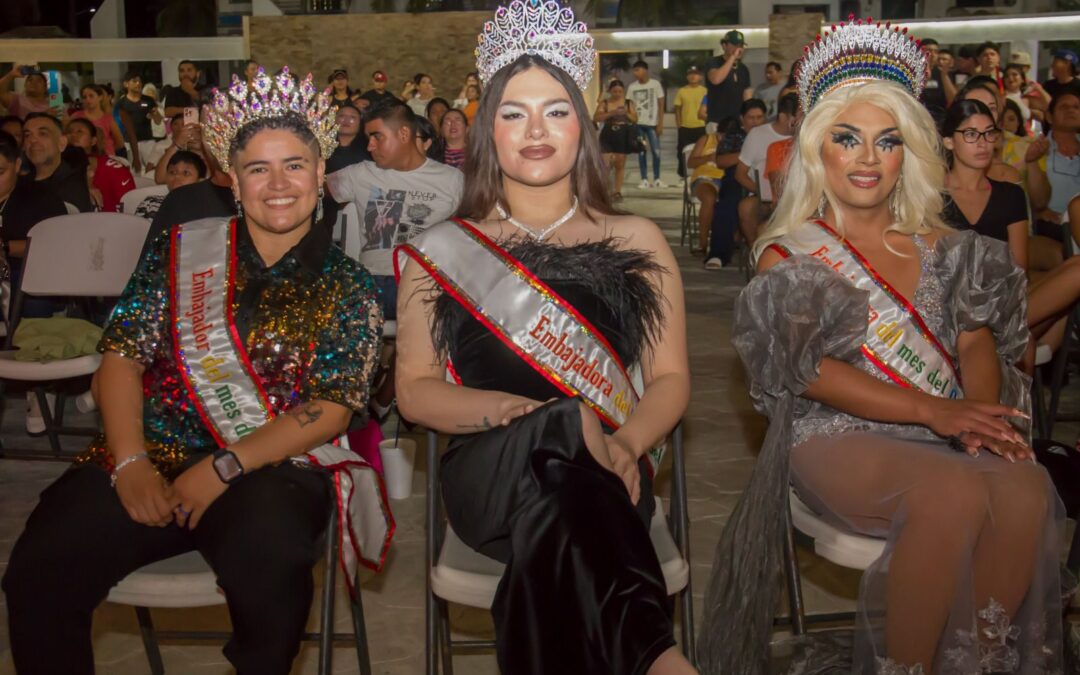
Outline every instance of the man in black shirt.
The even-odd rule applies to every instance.
[[[51,217],[66,215],[66,210],[61,199],[49,187],[25,177],[19,177],[21,167],[20,148],[17,140],[6,132],[0,130],[0,240],[8,259],[24,257],[28,231],[36,224]]]
[[[142,79],[137,71],[128,71],[123,81],[125,94],[118,99],[117,106],[128,113],[131,118],[134,132],[137,140],[141,142],[153,140],[152,122],[162,122],[162,116],[154,99],[142,94]]]
[[[717,123],[726,118],[738,118],[743,101],[751,98],[753,92],[749,70],[740,61],[745,50],[745,40],[741,31],[733,30],[725,34],[721,42],[724,52],[723,57],[715,57],[706,64],[706,75],[708,121]]]
[[[388,79],[385,73],[380,70],[373,73],[372,77],[373,87],[362,94],[360,98],[367,100],[373,106],[387,100],[398,98],[394,95],[386,90]]]
[[[24,131],[24,151],[33,166],[29,172],[32,179],[52,189],[63,201],[73,205],[81,212],[90,212],[95,210],[90,194],[86,170],[88,161],[81,149],[66,156],[63,152],[67,146],[67,139],[58,120],[49,113],[31,113],[26,116]]]
[[[197,87],[199,76],[199,71],[195,63],[189,60],[183,60],[178,67],[179,87],[171,87],[164,97],[165,116],[170,117],[183,112],[183,108],[198,106],[200,97],[200,92]]]
[[[174,225],[212,217],[227,217],[236,215],[236,203],[231,187],[231,178],[221,170],[212,159],[208,163],[212,165],[210,180],[201,180],[193,184],[181,186],[171,191],[166,195],[152,221],[143,248],[142,257],[145,257],[155,239]]]
[[[1061,49],[1054,52],[1051,67],[1051,78],[1043,83],[1043,87],[1052,98],[1056,98],[1060,92],[1073,86],[1076,79],[1077,67],[1080,60],[1074,51],[1067,49]]]

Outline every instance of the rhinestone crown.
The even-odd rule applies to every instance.
[[[928,60],[920,41],[907,34],[907,28],[892,27],[890,23],[856,20],[852,14],[848,22],[832,27],[804,49],[805,54],[798,64],[796,80],[803,110],[807,112],[828,93],[844,87],[859,85],[874,81],[890,81],[901,85],[917,98],[922,92],[929,74]]]
[[[475,51],[480,79],[486,85],[500,69],[526,54],[538,56],[566,72],[582,90],[586,89],[592,77],[596,56],[592,37],[588,35],[586,24],[576,20],[571,8],[564,8],[556,0],[513,0],[509,5],[500,7],[496,10],[494,19],[485,23],[483,31],[478,37],[478,46]]]
[[[228,170],[231,144],[240,130],[247,124],[263,118],[281,117],[291,113],[301,116],[319,143],[322,158],[328,158],[337,146],[337,126],[335,113],[331,105],[330,89],[320,92],[315,87],[311,73],[297,84],[286,65],[276,77],[270,77],[259,67],[250,92],[246,83],[235,75],[226,93],[215,89],[210,103],[205,133],[208,146],[223,170]]]

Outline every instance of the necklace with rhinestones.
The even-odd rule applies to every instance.
[[[565,223],[576,214],[578,206],[578,200],[576,195],[570,208],[565,214],[542,230],[538,232],[516,220],[507,213],[501,204],[496,204],[496,210],[501,219],[507,220],[508,222],[536,240],[541,242],[559,227]]]

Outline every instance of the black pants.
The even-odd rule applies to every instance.
[[[724,265],[728,265],[733,258],[735,232],[738,228],[738,205],[744,193],[744,189],[735,179],[733,170],[728,170],[721,181],[711,226],[708,250],[705,257],[706,260],[715,257],[721,259]]]
[[[676,151],[678,162],[678,174],[681,178],[686,176],[686,169],[684,162],[683,148],[688,145],[695,143],[705,135],[705,126],[698,128],[692,128],[678,127],[677,132],[677,144]]]
[[[318,542],[326,524],[331,494],[326,474],[285,464],[261,469],[237,481],[210,506],[193,532],[172,524],[163,528],[137,524],[126,514],[103,469],[88,464],[70,469],[42,493],[41,497],[13,551],[2,585],[8,604],[10,636],[15,667],[19,675],[88,675],[94,672],[91,638],[92,613],[118,581],[143,565],[196,549],[209,561],[227,598],[234,633],[223,652],[241,675],[287,675],[298,650],[313,595],[312,567],[321,557]]]

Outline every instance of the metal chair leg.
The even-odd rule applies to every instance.
[[[1057,420],[1061,391],[1063,386],[1069,358],[1069,353],[1073,345],[1073,332],[1076,327],[1076,317],[1077,309],[1073,309],[1069,313],[1066,321],[1064,338],[1062,343],[1054,357],[1052,364],[1050,402],[1047,414],[1046,426],[1049,438],[1052,433]]]
[[[448,605],[445,600],[439,599],[438,604],[440,630],[439,632],[441,641],[440,648],[443,675],[453,675],[453,649],[451,637],[451,629],[448,614]]]
[[[353,583],[357,596],[351,600],[351,604],[355,644],[357,653],[358,665],[360,675],[372,675],[369,647],[366,634],[366,625],[363,610],[359,573],[357,573]]]
[[[1032,406],[1033,428],[1040,437],[1048,440],[1050,436],[1047,414],[1042,369],[1040,366],[1036,366],[1033,379]]]
[[[165,672],[152,621],[149,609],[145,607],[135,606],[135,612],[139,625],[145,651],[150,667],[151,675],[164,675]]]
[[[790,506],[785,511],[786,528],[783,545],[784,549],[785,570],[792,634],[800,637],[806,633],[806,623],[801,584],[801,579],[795,547],[794,534],[790,511]]]
[[[671,504],[673,527],[676,543],[684,559],[690,564],[689,525],[688,505],[686,483],[683,422],[680,422],[672,432],[672,495]],[[687,584],[679,596],[682,642],[684,654],[696,667],[696,655],[693,610],[692,579],[688,575]]]
[[[336,535],[337,530],[338,510],[333,504],[326,530],[326,549],[325,554],[326,562],[322,590],[322,599],[320,615],[319,662],[318,671],[319,675],[330,675],[332,667],[334,627],[334,612],[336,584],[336,575],[338,556],[338,539]]]
[[[45,425],[46,431],[54,457],[59,458],[62,453],[62,448],[58,429],[58,425],[48,403],[47,395],[45,389],[40,386],[33,387],[33,392],[38,402],[42,418]]]

